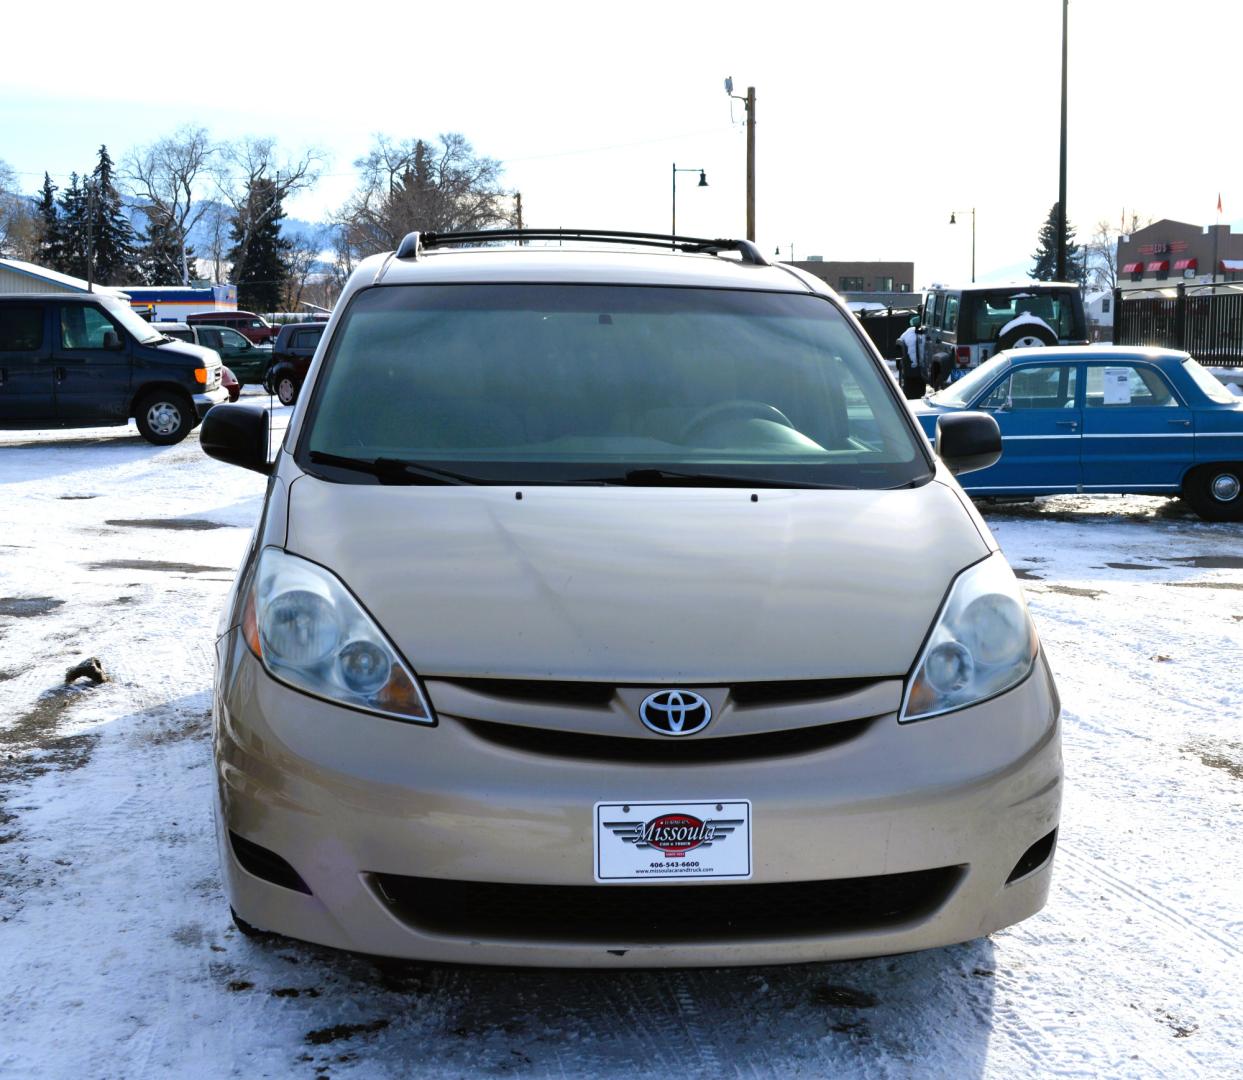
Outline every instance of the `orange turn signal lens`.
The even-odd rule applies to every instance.
[[[206,368],[196,368],[194,372],[196,380],[198,383],[206,385],[208,381],[208,372]]]
[[[417,689],[402,668],[396,664],[392,666],[390,678],[374,699],[376,705],[388,711],[414,717],[427,718],[427,713]]]
[[[248,589],[242,619],[242,634],[247,645],[257,658],[262,658],[262,650],[257,621],[257,615],[253,589]]]

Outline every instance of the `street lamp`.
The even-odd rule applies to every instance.
[[[974,285],[976,277],[976,258],[975,254],[976,246],[976,211],[974,207],[970,209],[972,224],[972,234],[971,281]],[[952,210],[949,224],[953,225],[956,224],[956,215],[957,211]]]
[[[676,177],[679,172],[699,172],[699,178],[698,187],[708,187],[704,169],[688,168],[679,169],[673,162],[672,177],[672,214],[671,235],[677,235],[676,224]]]

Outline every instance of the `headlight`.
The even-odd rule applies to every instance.
[[[335,576],[318,565],[274,548],[266,548],[261,552],[247,591],[243,615],[243,635],[249,647],[273,677],[301,691],[362,710],[402,720],[435,723],[432,711],[418,680],[370,616]]]
[[[1031,672],[1038,648],[1038,639],[1013,572],[998,552],[960,574],[952,587],[917,664],[899,720],[912,721],[948,712],[991,698],[1018,684]]]

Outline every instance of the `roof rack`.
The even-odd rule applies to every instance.
[[[405,235],[396,251],[396,259],[417,259],[420,250],[464,244],[487,243],[500,240],[556,240],[591,241],[666,248],[671,250],[715,255],[725,251],[737,251],[745,263],[758,266],[772,265],[752,241],[739,239],[713,239],[653,233],[583,229],[512,229],[504,229],[446,232],[411,232]]]

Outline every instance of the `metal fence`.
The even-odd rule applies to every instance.
[[[858,313],[859,322],[883,356],[888,359],[900,356],[901,349],[897,342],[899,335],[908,328],[912,316],[917,313],[917,309],[912,307],[880,309]]]
[[[1179,283],[1173,296],[1129,298],[1119,290],[1114,291],[1114,328],[1113,339],[1116,344],[1158,346],[1185,350],[1206,366],[1243,366],[1243,292],[1189,292],[1185,284]]]

